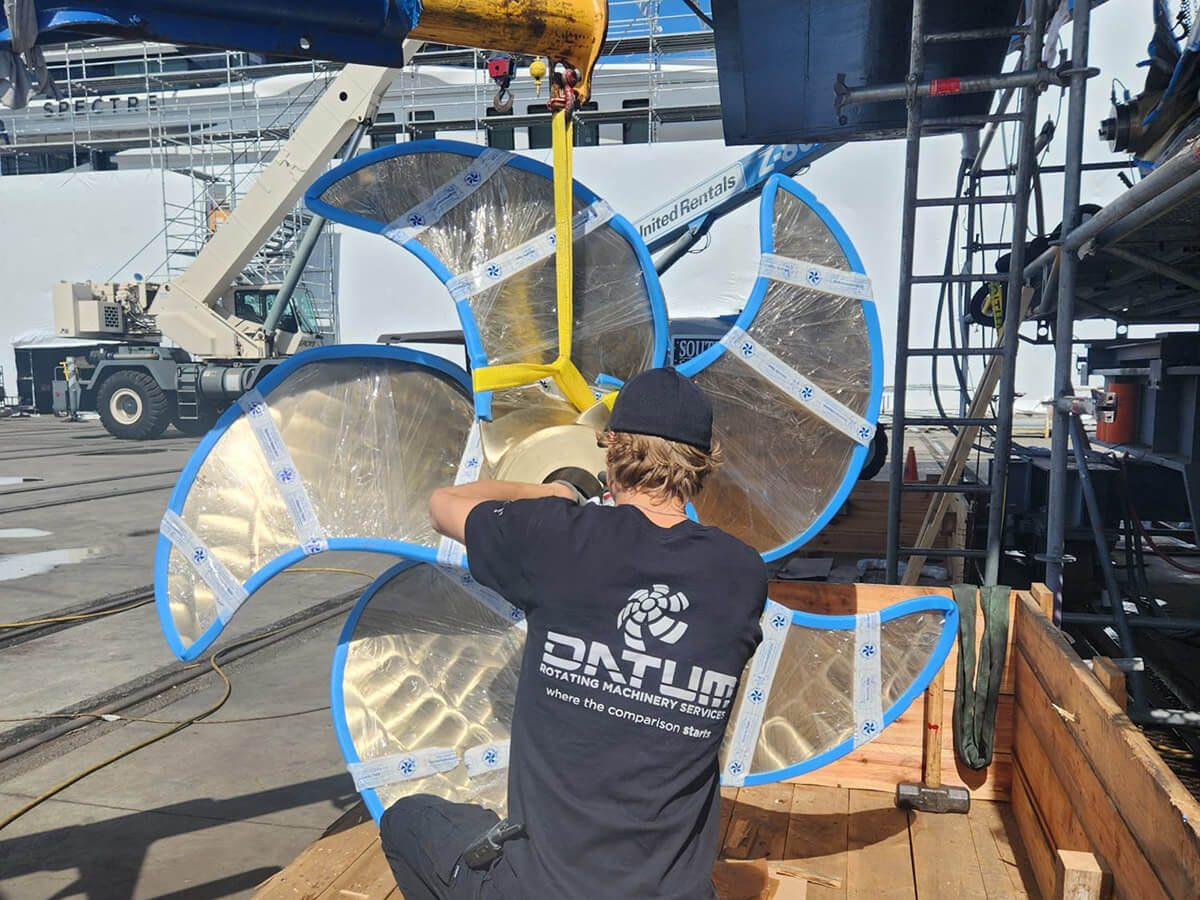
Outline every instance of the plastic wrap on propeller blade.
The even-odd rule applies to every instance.
[[[720,527],[759,550],[768,561],[787,554],[813,537],[842,505],[868,455],[882,395],[882,348],[877,316],[863,268],[852,243],[835,219],[810,193],[789,179],[774,175],[764,191],[760,212],[762,263],[752,294],[729,335],[702,354],[679,367],[713,399],[715,433],[725,450],[727,463],[708,483],[695,504],[700,521]]]
[[[441,140],[401,143],[362,155],[321,177],[306,194],[308,208],[337,222],[384,235],[419,257],[446,286],[457,307],[473,368],[515,363],[548,364],[559,354],[552,170],[542,163],[494,149]],[[621,382],[666,359],[666,314],[658,279],[646,248],[631,224],[578,182],[574,186],[574,264],[572,360],[589,385],[606,392],[611,379]],[[492,416],[490,390],[476,398],[480,416]]]
[[[762,784],[790,778],[818,769],[877,737],[921,694],[944,663],[956,637],[958,614],[952,600],[935,594],[902,601],[875,614],[828,616],[788,609],[769,602],[762,626],[765,640],[743,674],[722,750],[722,779],[727,784]],[[749,718],[751,740],[739,752],[736,733],[743,717]],[[765,683],[754,678],[772,652],[776,654]]]
[[[437,542],[426,512],[429,496],[436,487],[452,482],[474,417],[465,372],[442,359],[402,348],[347,345],[307,351],[284,362],[226,411],[190,458],[169,501],[157,547],[155,589],[161,625],[172,650],[182,658],[193,658],[210,644],[246,597],[279,571],[311,554],[329,549],[371,551],[435,559]]]
[[[394,800],[414,793],[431,793],[456,802],[476,802],[504,812],[511,721],[526,631],[523,624],[479,601],[479,586],[455,571],[426,564],[402,564],[385,573],[363,594],[342,631],[331,675],[331,702],[335,727],[345,760],[371,812],[377,819]],[[944,662],[956,634],[957,612],[951,599],[931,595],[903,601],[872,615],[820,616],[769,603],[763,617],[764,642],[741,678],[722,752],[723,781],[733,784],[759,784],[781,780],[819,768],[879,735],[918,697]],[[736,746],[739,733],[749,736],[744,748]]]
[[[507,785],[507,746],[525,636],[524,623],[486,607],[455,575],[434,565],[404,563],[384,574],[367,590],[348,619],[338,643],[331,676],[331,702],[335,728],[342,751],[369,808],[376,820],[396,798],[426,792],[455,801],[479,803],[503,812]]]

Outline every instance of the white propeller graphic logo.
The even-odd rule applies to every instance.
[[[668,585],[656,584],[650,588],[636,590],[618,615],[617,624],[623,631],[625,642],[630,648],[640,651],[646,651],[645,632],[665,643],[675,644],[687,630],[687,624],[668,614],[681,612],[688,608],[689,601],[682,592],[672,592]]]

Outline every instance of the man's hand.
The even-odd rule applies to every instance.
[[[440,488],[434,491],[429,502],[429,516],[435,531],[460,543],[464,542],[465,521],[472,509],[481,502],[558,497],[574,502],[577,498],[574,489],[560,483],[538,484],[492,480]]]

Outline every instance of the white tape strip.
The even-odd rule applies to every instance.
[[[506,769],[509,764],[509,756],[510,740],[482,744],[464,751],[463,758],[469,777],[475,777],[489,773]]]
[[[477,481],[482,468],[483,459],[480,426],[477,418],[470,428],[454,481],[455,486]],[[439,543],[438,559],[439,565],[466,568],[465,549],[462,544],[444,535]]]
[[[302,479],[294,464],[281,434],[276,426],[269,407],[259,391],[252,389],[241,396],[238,401],[255,436],[271,471],[278,489],[287,507],[302,548],[307,555],[328,550],[328,543]]]
[[[453,748],[427,748],[419,750],[386,756],[355,763],[348,763],[347,768],[354,781],[355,789],[359,791],[420,778],[454,769],[460,764],[459,756]]]
[[[871,280],[864,275],[769,253],[761,255],[758,275],[769,279],[793,284],[833,295],[863,300],[873,300]]]
[[[490,148],[483,151],[465,170],[437,189],[431,196],[396,219],[383,230],[384,236],[401,245],[436,223],[444,215],[468,197],[483,184],[512,157],[506,151]]]
[[[551,229],[467,272],[457,276],[447,283],[447,287],[456,302],[477,294],[523,271],[554,254],[556,245],[555,231]],[[598,200],[574,215],[572,227],[574,239],[578,240],[608,222],[615,213],[606,201]]]
[[[437,570],[464,589],[483,605],[489,609],[502,619],[524,631],[527,626],[523,611],[512,605],[496,592],[476,581],[465,567],[438,565]]]
[[[875,612],[856,615],[854,655],[853,707],[855,728],[853,741],[855,748],[873,739],[883,730],[883,721],[881,671],[881,634],[880,613]]]
[[[216,603],[218,617],[223,624],[227,624],[237,610],[245,601],[248,595],[246,589],[211,552],[177,513],[169,509],[162,516],[160,531],[178,551],[186,557],[200,577],[212,592]]]
[[[788,608],[768,599],[760,622],[763,638],[755,653],[742,690],[742,703],[733,726],[733,734],[726,757],[722,783],[727,786],[739,786],[743,785],[753,759],[754,750],[757,744],[767,701],[792,619]]]
[[[786,394],[799,402],[811,412],[858,443],[865,445],[870,443],[875,432],[875,426],[834,398],[777,357],[738,326],[734,326],[720,341],[726,350],[758,373]]]

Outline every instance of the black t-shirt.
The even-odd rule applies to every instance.
[[[580,506],[552,499],[479,503],[467,518],[465,540],[472,575],[526,612],[528,631],[512,726],[508,796],[509,818],[525,825],[528,838],[506,843],[504,859],[528,900],[705,900],[714,896],[711,878],[719,823],[718,753],[742,671],[761,638],[759,621],[766,597],[767,573],[758,553],[721,530],[688,522],[661,529],[634,507]]]

